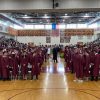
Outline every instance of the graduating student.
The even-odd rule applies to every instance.
[[[33,79],[34,73],[33,74],[34,70],[34,60],[35,52],[32,52],[30,56],[30,57],[29,61],[31,66],[32,66],[31,71],[31,79]]]
[[[86,79],[87,81],[89,77],[90,76],[89,72],[90,64],[90,56],[89,55],[85,50],[84,55],[84,76]]]
[[[71,51],[69,47],[68,52],[68,60],[67,64],[68,70],[72,71],[71,70],[72,68],[71,67],[72,63],[71,65]]]
[[[44,56],[44,52],[42,47],[41,52],[42,62],[44,62],[45,57]]]
[[[12,80],[12,73],[10,73],[11,70],[12,72],[12,66],[13,68],[12,63],[13,63],[12,54],[12,50],[9,50],[8,57],[9,65],[9,69],[10,77]]]
[[[2,51],[0,51],[0,79],[2,79],[2,61],[1,63],[2,55]]]
[[[68,56],[68,51],[67,47],[65,47],[64,53],[65,63],[66,61],[66,66],[67,68]]]
[[[57,63],[58,62],[57,58],[58,52],[56,45],[53,49],[53,61]]]
[[[95,54],[94,50],[92,50],[89,52],[90,58],[90,64],[91,68],[90,69],[90,73],[91,81],[95,80],[94,79],[93,74],[94,66],[95,58]]]
[[[47,57],[47,47],[44,47],[43,51],[44,53],[44,59],[46,63]]]
[[[51,51],[51,49],[49,45],[47,49],[48,59],[49,59]]]
[[[11,57],[9,58],[10,62],[9,60],[10,64],[9,64],[12,69],[12,74],[13,78],[12,76],[13,79],[18,79],[18,73],[19,67],[18,69],[19,61],[19,57],[14,53],[16,52],[12,52]]]
[[[71,69],[74,74],[75,72],[75,64],[76,66],[75,58],[77,54],[77,48],[75,46],[71,55],[71,57],[72,69]]]
[[[70,64],[70,69],[71,73],[74,73],[74,68],[73,63],[74,53],[74,49],[71,49],[71,53]]]
[[[100,68],[100,52],[99,50],[98,54],[95,55],[95,61],[94,66],[93,75],[95,79],[95,81],[98,81],[98,79]]]
[[[31,60],[32,64],[31,62],[32,66],[32,70],[31,75],[33,80],[34,76],[37,78],[35,79],[38,79],[39,71],[40,71],[39,66],[40,62],[39,64],[39,59],[36,51],[34,54],[33,52],[33,56]]]
[[[70,65],[71,55],[69,50],[68,47],[65,47],[64,56],[66,64],[66,70],[68,71],[70,69]]]
[[[42,52],[40,50],[38,54],[39,67],[40,71],[39,72],[40,75],[41,69],[43,62]]]
[[[73,61],[75,73],[75,78],[77,78],[73,81],[83,82],[83,63],[84,59],[83,61],[83,56],[79,49],[75,49],[75,53]]]
[[[21,56],[20,59],[21,71],[23,78],[23,79],[27,79],[28,70],[28,66],[29,58],[26,53],[25,50],[24,52]]]
[[[4,81],[9,79],[9,67],[8,69],[9,65],[9,62],[8,57],[6,49],[4,52],[3,50],[3,54],[1,59],[2,69],[2,77]]]

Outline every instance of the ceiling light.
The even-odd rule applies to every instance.
[[[24,16],[26,17],[28,15],[25,14]]]
[[[33,18],[27,15],[25,15],[21,18]]]
[[[69,18],[71,16],[61,16],[64,18]]]
[[[91,16],[86,15],[88,16],[84,15],[86,16],[82,16],[86,18]]]
[[[31,18],[33,17],[26,16],[24,17],[21,18]]]
[[[47,14],[44,14],[44,16],[47,16]]]
[[[41,21],[40,23],[42,23]]]
[[[87,14],[86,14],[82,17],[91,17]]]
[[[30,20],[30,22],[33,22],[33,20]]]
[[[79,21],[82,21],[80,18]]]
[[[46,13],[43,17],[44,18],[49,18],[49,15],[48,17]]]

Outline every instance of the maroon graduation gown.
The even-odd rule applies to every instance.
[[[95,57],[95,61],[94,65],[93,76],[95,77],[99,76],[100,66],[100,54],[96,54]]]
[[[66,49],[64,52],[64,58],[66,63],[66,67],[65,67],[67,70],[68,66],[68,51]]]
[[[94,64],[95,58],[95,53],[94,52],[90,52],[89,56],[90,54],[90,62]]]
[[[44,52],[42,50],[42,61],[44,62],[45,57],[44,56]]]
[[[12,69],[12,73],[14,77],[15,76],[19,74],[18,73],[19,68],[18,70],[19,61],[19,57],[15,56],[14,58],[13,56],[9,58],[9,65]]]
[[[89,54],[90,56],[90,60],[91,66],[90,71],[90,75],[93,76],[94,65],[95,61],[95,53],[94,52],[90,52]]]
[[[41,67],[43,63],[42,55],[38,54],[38,58],[39,66],[39,75],[41,71]]]
[[[83,78],[83,55],[82,54],[78,54],[78,53],[74,55],[73,63],[74,67],[74,70],[77,78]]]
[[[8,56],[2,56],[1,60],[2,64],[1,62],[2,66],[2,77],[5,79],[9,78],[9,71],[8,67],[9,63]]]
[[[66,49],[64,52],[64,57],[66,64],[68,60],[68,51]]]
[[[71,51],[69,49],[68,54],[68,60],[67,64],[69,69],[71,69]]]
[[[0,55],[0,77],[2,77],[2,60],[1,62],[2,58],[2,55]]]
[[[25,76],[28,72],[28,62],[29,60],[27,55],[23,56],[23,54],[20,58],[21,71],[22,75],[24,75]]]
[[[90,58],[89,54],[85,55],[84,56],[84,75],[85,77],[89,77],[89,72],[90,62]]]
[[[35,75],[39,75],[39,70],[40,72],[39,65],[39,59],[37,55],[36,55],[33,57],[32,58],[31,62],[32,60],[32,73],[31,71],[32,76]]]

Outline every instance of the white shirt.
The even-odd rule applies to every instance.
[[[50,54],[50,48],[48,48],[47,54]]]

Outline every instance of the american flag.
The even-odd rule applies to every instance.
[[[59,26],[59,24],[55,25],[57,24],[54,24],[55,26],[52,25],[52,36],[59,36],[60,31]]]

